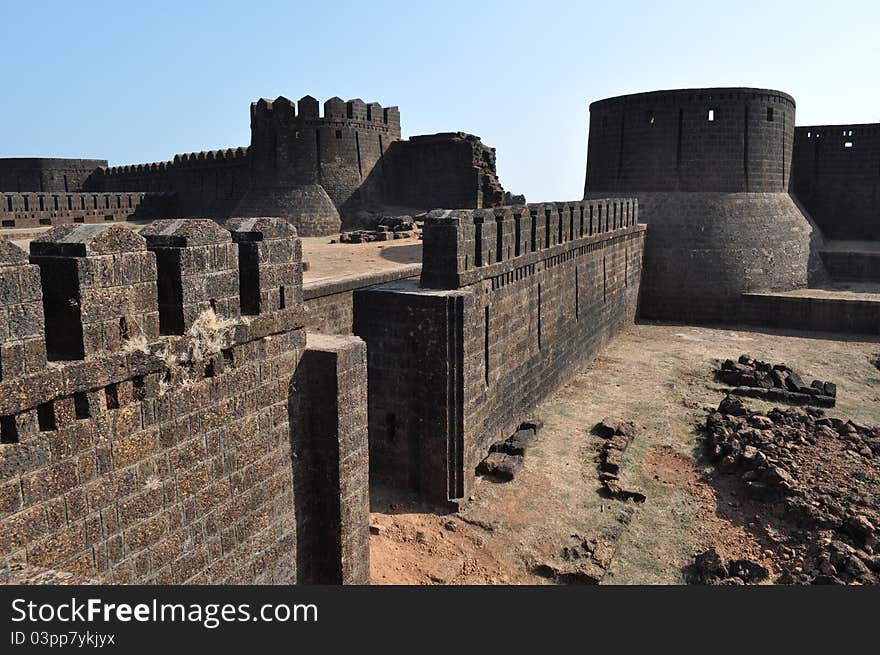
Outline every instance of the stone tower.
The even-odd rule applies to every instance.
[[[646,244],[640,313],[644,318],[705,322],[736,319],[742,292],[784,290],[807,286],[811,274],[812,242],[820,236],[789,194],[796,104],[791,96],[778,91],[747,88],[714,88],[648,92],[602,100],[591,104],[585,198],[634,193],[638,197],[641,217],[651,228]]]
[[[233,212],[238,216],[283,216],[292,222],[303,236],[326,234],[354,224],[354,215],[360,209],[381,203],[386,192],[383,159],[389,144],[400,139],[400,117],[397,107],[382,108],[378,103],[367,104],[358,99],[346,102],[337,97],[327,100],[321,117],[317,99],[306,95],[296,103],[282,96],[272,101],[263,99],[251,104],[251,187]]]

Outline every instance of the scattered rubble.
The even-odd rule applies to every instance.
[[[869,360],[871,364],[875,366],[879,371],[880,369],[880,353],[876,353],[878,354],[873,355]]]
[[[489,455],[481,461],[477,468],[477,474],[493,478],[498,481],[506,482],[512,480],[522,465],[526,450],[529,445],[543,426],[543,422],[539,420],[527,420],[521,424],[516,433],[503,441],[492,444],[489,450]]]
[[[746,494],[766,511],[755,524],[763,530],[779,558],[783,573],[778,581],[788,583],[851,583],[874,584],[880,582],[880,556],[877,551],[878,527],[880,523],[880,428],[826,416],[823,410],[810,407],[775,408],[765,414],[748,410],[739,399],[727,396],[707,418],[705,434],[709,456],[721,472],[739,476]]]
[[[724,361],[715,373],[716,379],[735,388],[730,392],[737,395],[758,398],[773,402],[782,402],[795,405],[813,405],[823,407],[835,407],[837,388],[833,382],[814,380],[808,386],[801,376],[783,363],[773,364],[754,359],[743,353],[736,362],[729,359]]]
[[[646,497],[643,493],[626,489],[621,486],[619,476],[624,452],[634,437],[635,430],[633,424],[606,418],[593,428],[593,433],[606,440],[600,449],[597,459],[599,470],[599,479],[606,494],[610,497],[625,501],[630,500],[639,503],[645,502]]]
[[[735,585],[754,584],[768,579],[770,574],[767,568],[756,562],[746,559],[729,560],[726,564],[713,547],[695,556],[693,564],[685,569],[685,577],[690,584],[716,585]]]
[[[619,523],[601,537],[585,538],[577,534],[570,535],[571,543],[560,550],[559,558],[551,562],[543,562],[532,567],[533,574],[552,580],[559,584],[578,584],[597,585],[603,580],[614,556],[619,539],[632,517],[632,507],[627,507],[618,519]]]
[[[401,216],[384,216],[369,227],[340,233],[339,243],[356,243],[414,238],[421,239],[421,223],[417,223],[412,216],[405,215]],[[335,239],[330,242],[335,243]]]

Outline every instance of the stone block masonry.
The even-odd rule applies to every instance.
[[[826,237],[845,240],[880,240],[880,124],[850,124],[801,127],[795,129],[793,155],[792,190],[803,203]]]
[[[0,193],[0,228],[33,228],[71,223],[101,223],[115,221],[149,219],[174,213],[176,201],[170,194],[134,192],[106,193]]]
[[[369,427],[371,478],[374,483],[418,490],[423,498],[433,502],[458,504],[470,494],[476,466],[492,444],[511,435],[533,405],[547,397],[557,385],[595,355],[603,344],[634,318],[638,298],[645,227],[638,224],[638,203],[629,199],[605,199],[588,202],[541,204],[485,210],[433,211],[425,221],[422,280],[402,280],[354,292],[354,332],[367,342],[369,383]]]
[[[291,397],[291,414],[294,418],[295,496],[297,502],[298,578],[299,583],[362,584],[369,581],[369,502],[366,349],[363,341],[355,337],[313,334],[308,336],[307,347],[294,378],[294,386],[302,391]]]
[[[31,258],[5,240],[0,243],[0,563],[47,568],[114,583],[296,583],[301,563],[316,560],[308,548],[334,541],[333,556],[321,551],[323,567],[304,581],[367,582],[366,513],[365,401],[358,395],[365,373],[362,343],[356,339],[307,348],[303,324],[300,253],[296,232],[283,220],[259,218],[234,223],[230,232],[209,221],[164,221],[145,228],[140,234],[116,225],[74,225],[57,228],[31,244]],[[305,444],[321,444],[320,452],[337,454],[323,460],[322,478],[298,468],[291,451]],[[301,414],[319,415],[325,409],[323,391],[337,389],[338,422],[315,420],[312,432],[292,429]],[[323,511],[337,507],[339,519],[328,524]],[[304,361],[309,373],[304,382],[293,383]]]
[[[639,314],[641,318],[702,323],[743,322],[742,293],[798,289],[824,275],[817,247],[822,238],[789,194],[794,136],[795,102],[789,95],[775,90],[747,88],[709,88],[656,91],[601,100],[591,104],[585,198],[622,194],[638,198],[641,220],[651,227],[645,254],[645,272]]]

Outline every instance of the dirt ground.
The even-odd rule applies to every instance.
[[[745,353],[765,361],[786,363],[808,379],[819,378],[838,383],[838,405],[827,414],[880,425],[880,371],[869,361],[880,349],[878,341],[836,340],[831,336],[702,328],[677,325],[639,324],[617,337],[596,359],[534,411],[546,424],[526,454],[524,468],[511,483],[495,483],[480,478],[468,505],[458,514],[441,514],[402,495],[379,491],[373,495],[371,521],[371,573],[374,584],[548,584],[548,580],[532,572],[536,565],[559,559],[561,550],[587,538],[621,535],[603,584],[683,584],[683,569],[698,552],[714,545],[723,557],[753,559],[774,571],[773,559],[763,540],[761,506],[742,496],[732,479],[729,485],[703,457],[697,427],[705,423],[707,409],[717,407],[726,387],[714,381],[713,370],[721,360]],[[625,453],[621,481],[645,493],[648,501],[637,505],[600,496],[595,456],[602,439],[590,433],[594,424],[608,416],[636,423],[635,438]],[[749,399],[748,406],[764,410],[772,405]]]
[[[331,279],[337,279],[341,276],[360,274],[398,268],[402,265],[421,265],[422,242],[414,238],[401,239],[389,241],[352,244],[330,243],[332,239],[338,239],[338,235],[328,237],[302,237],[303,261],[308,263],[308,268],[303,275],[305,284]]]

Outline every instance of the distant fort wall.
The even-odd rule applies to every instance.
[[[795,131],[792,191],[804,205],[827,238],[846,240],[880,240],[880,124],[847,124],[798,127]]]

